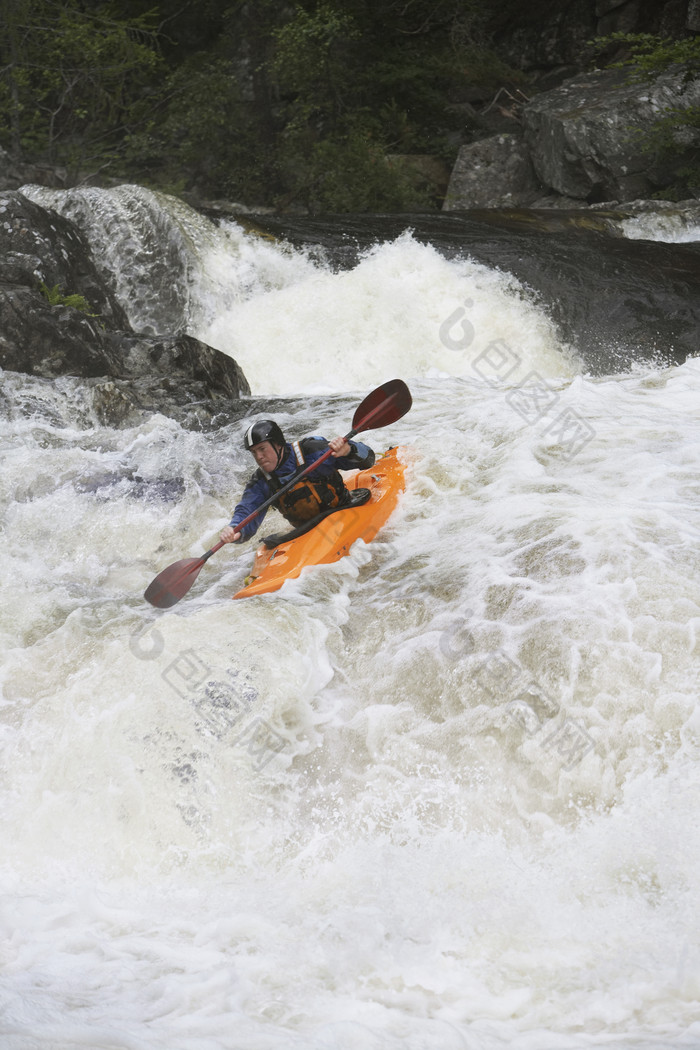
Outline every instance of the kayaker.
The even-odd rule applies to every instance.
[[[370,447],[359,441],[348,442],[340,436],[328,441],[322,437],[309,437],[293,442],[287,442],[279,425],[272,420],[260,420],[249,427],[244,436],[244,446],[255,458],[258,468],[249,481],[228,525],[219,534],[224,543],[245,541],[254,535],[265,517],[266,511],[261,512],[239,531],[235,526],[290,480],[296,472],[320,458],[330,446],[332,455],[282,495],[275,505],[294,528],[302,526],[327,509],[349,505],[351,497],[338,470],[366,469],[374,465],[375,455]]]

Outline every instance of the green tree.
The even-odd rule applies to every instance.
[[[301,125],[312,120],[321,121],[328,132],[336,131],[345,111],[359,101],[356,86],[356,46],[361,35],[352,18],[328,3],[322,3],[312,12],[299,6],[291,20],[274,31],[275,50],[269,65],[278,90],[289,98],[289,113],[293,122]]]
[[[274,0],[235,0],[224,8],[215,3],[216,15],[191,38],[196,48],[188,50],[191,7],[205,20],[208,4],[199,0],[178,6],[178,17],[167,28],[167,58],[170,68],[156,91],[143,102],[143,123],[129,136],[126,163],[142,180],[170,189],[185,188],[202,196],[224,196],[234,200],[251,200],[266,203],[278,188],[277,137],[281,126],[269,77],[272,34],[287,9]]]
[[[234,200],[260,199],[261,186],[270,184],[270,154],[250,106],[243,100],[240,82],[230,61],[224,58],[201,53],[190,57],[182,65],[175,68],[163,83],[159,92],[142,103],[143,114],[137,129],[127,137],[124,162],[128,170],[140,180],[171,192],[194,191],[201,196],[224,196]]]
[[[282,178],[288,186],[288,199],[333,210],[357,210],[435,206],[427,192],[419,190],[399,165],[386,164],[386,156],[399,153],[437,154],[449,162],[456,151],[449,138],[458,128],[458,117],[450,114],[448,103],[472,82],[491,83],[495,87],[519,77],[486,48],[486,23],[476,0],[347,0],[297,0],[287,19],[272,32],[274,46],[268,69],[278,97],[278,113],[283,125],[278,137],[278,154]]]
[[[66,165],[74,172],[89,164],[105,164],[113,158],[130,119],[132,105],[152,82],[160,64],[153,15],[144,14],[127,23],[118,16],[115,3],[46,0],[1,0],[2,33],[0,37],[0,112],[10,132],[0,130],[2,144],[37,159]]]
[[[435,206],[391,157],[397,154],[437,154],[450,163],[456,149],[460,120],[449,103],[464,101],[467,86],[479,83],[489,90],[517,82],[518,75],[498,60],[488,46],[495,11],[516,3],[510,0],[484,6],[483,0],[257,0],[63,0],[0,0],[0,144],[33,159],[68,165],[71,178],[89,165],[157,186],[262,203],[293,203],[331,210],[364,210]]]

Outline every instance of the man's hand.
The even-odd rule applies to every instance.
[[[232,527],[233,526],[228,525],[220,532],[220,538],[224,543],[237,542],[240,538],[241,534]]]
[[[334,458],[346,456],[351,453],[351,448],[347,440],[343,437],[338,436],[329,441],[329,446],[332,451],[332,454]]]

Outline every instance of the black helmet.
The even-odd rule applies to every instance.
[[[271,420],[260,420],[250,426],[246,432],[244,438],[244,448],[249,451],[256,445],[266,441],[276,447],[283,449],[285,445],[285,438],[278,424]]]

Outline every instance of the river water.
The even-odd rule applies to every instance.
[[[143,588],[169,562],[205,551],[225,523],[252,466],[241,449],[242,421],[209,433],[185,430],[163,415],[126,430],[98,426],[75,379],[42,380],[5,373],[2,378],[1,702],[0,1041],[3,1050],[378,1050],[653,1050],[700,1046],[700,397],[700,357],[590,375],[575,346],[565,344],[545,307],[508,273],[401,232],[340,267],[324,249],[288,245],[228,221],[217,227],[182,206],[133,189],[36,196],[81,221],[135,326],[157,331],[166,318],[237,358],[251,384],[250,414],[269,402],[289,435],[346,432],[358,402],[378,383],[400,376],[413,390],[413,410],[392,427],[366,435],[372,447],[405,446],[408,490],[380,536],[336,565],[311,570],[277,594],[231,603],[252,561],[253,545],[218,551],[180,604],[163,613],[142,601]]]

